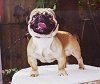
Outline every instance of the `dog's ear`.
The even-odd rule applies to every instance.
[[[29,18],[30,20],[29,14],[26,18],[26,22],[28,25]]]

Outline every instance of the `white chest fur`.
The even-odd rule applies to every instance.
[[[54,38],[53,37],[49,38],[35,38],[37,37],[33,38],[33,41],[36,47],[34,53],[34,57],[42,62],[51,62],[55,60],[55,57],[53,56],[55,56],[51,49],[50,48],[52,44]]]
[[[53,41],[53,37],[49,38],[36,38],[36,36],[33,40],[33,41],[39,49],[45,49],[50,48],[50,44],[51,45]]]

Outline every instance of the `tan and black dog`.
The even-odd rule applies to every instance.
[[[58,61],[58,69],[59,75],[65,75],[66,73],[65,69],[66,63],[66,56],[72,55],[77,59],[79,66],[80,69],[84,69],[84,65],[83,60],[81,56],[81,52],[79,44],[76,38],[71,35],[70,33],[62,31],[58,31],[59,24],[57,23],[56,16],[53,10],[49,8],[37,8],[33,10],[30,15],[28,23],[28,30],[31,36],[32,36],[28,44],[27,48],[28,62],[32,68],[32,72],[31,76],[35,77],[39,75],[38,70],[37,64],[37,60],[40,60],[42,62],[48,62],[48,63],[52,62],[56,60]]]

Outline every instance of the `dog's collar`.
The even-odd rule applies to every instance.
[[[44,37],[34,36],[37,38],[52,38],[50,37]]]
[[[40,38],[42,37],[36,36],[34,37],[39,38]]]

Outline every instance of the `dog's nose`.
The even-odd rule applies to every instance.
[[[42,18],[43,16],[44,15],[39,15],[39,18]]]
[[[44,16],[43,15],[39,15],[38,18],[39,22],[45,21],[44,20]]]
[[[44,16],[45,15],[41,14],[40,13],[39,18],[43,18]]]

